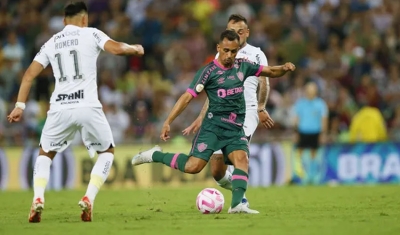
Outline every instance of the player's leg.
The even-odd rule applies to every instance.
[[[310,141],[309,145],[310,151],[310,159],[309,174],[310,178],[309,181],[315,184],[316,182],[319,171],[318,161],[316,158],[317,152],[319,148],[319,138],[320,134],[318,133],[316,134],[311,134],[310,137]]]
[[[166,153],[162,152],[162,149],[158,146],[153,147],[153,148],[135,155],[132,159],[132,165],[138,165],[146,163],[153,163],[151,162],[161,163],[172,168],[177,169],[182,172],[192,174],[197,174],[206,166],[208,161],[215,149],[217,149],[216,144],[218,144],[217,137],[213,132],[205,131],[207,130],[200,129],[196,135],[192,143],[192,147],[189,155],[181,153]]]
[[[97,159],[92,169],[89,182],[86,193],[78,203],[82,210],[81,219],[86,222],[92,221],[93,217],[92,213],[95,199],[100,189],[104,183],[106,181],[113,163],[114,157],[114,142],[110,126],[101,108],[93,108],[85,111],[86,112],[90,112],[80,119],[80,123],[82,123],[82,127],[81,132],[83,141],[89,152],[91,157],[94,157],[94,152],[98,153]]]
[[[241,213],[258,214],[259,212],[255,210],[250,209],[246,204],[242,203],[242,200],[247,189],[248,179],[248,170],[249,164],[247,151],[243,150],[235,150],[228,154],[228,158],[234,165],[234,170],[232,176],[232,198],[231,205],[227,213]]]
[[[178,170],[184,173],[192,174],[196,174],[200,172],[207,164],[208,160],[213,152],[207,151],[204,152],[208,153],[208,157],[203,157],[204,154],[200,156],[189,155],[181,153],[168,153],[162,152],[162,150],[158,145],[150,149],[139,153],[132,158],[132,165],[140,165],[146,163],[162,163],[165,165]]]
[[[226,169],[229,167],[225,164],[224,157],[221,150],[217,150],[219,151],[214,152],[210,160],[210,163],[211,173],[214,179],[219,186],[230,191],[232,190],[232,173]]]
[[[227,145],[222,148],[226,164],[234,164],[234,169],[232,175],[232,197],[231,206],[228,211],[228,213],[245,213],[256,214],[260,212],[251,209],[244,203],[241,202],[247,189],[249,161],[248,157],[249,149],[248,141],[243,132],[239,135],[233,132],[232,133],[226,132],[226,137],[232,136],[226,140],[230,140]]]
[[[75,134],[77,127],[72,124],[72,118],[67,110],[56,112],[49,112],[41,135],[39,155],[36,159],[34,167],[33,182],[34,195],[29,217],[29,222],[40,222],[41,218],[41,214],[44,207],[45,198],[44,195],[46,187],[50,177],[50,169],[52,162],[57,152],[61,152],[69,146]]]

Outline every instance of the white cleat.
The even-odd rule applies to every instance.
[[[259,211],[253,210],[247,207],[247,205],[243,203],[238,204],[236,207],[232,208],[229,208],[228,213],[231,214],[239,213],[254,214],[259,214]]]
[[[140,165],[145,163],[149,163],[153,162],[152,156],[155,151],[162,151],[161,147],[157,145],[156,146],[150,149],[143,152],[139,152],[138,154],[133,157],[131,162],[133,166]]]

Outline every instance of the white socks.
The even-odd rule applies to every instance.
[[[106,180],[108,176],[114,159],[114,155],[112,153],[106,152],[98,155],[98,158],[91,172],[91,175],[89,184],[86,193],[86,195],[90,200],[93,203],[97,194],[99,190]]]
[[[232,166],[228,166],[224,177],[218,181],[216,181],[219,186],[230,191],[232,191],[232,173],[234,169],[234,167]],[[244,194],[243,198],[246,198]]]
[[[40,198],[44,201],[44,194],[46,186],[49,180],[50,174],[50,167],[52,163],[52,161],[49,157],[42,155],[41,155],[36,158],[36,160],[34,168],[34,178],[33,176],[34,184],[34,196],[33,200]]]

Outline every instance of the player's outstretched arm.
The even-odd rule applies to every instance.
[[[115,55],[126,56],[132,55],[136,56],[140,56],[144,55],[144,50],[142,46],[142,45],[137,44],[135,45],[130,45],[122,42],[118,42],[111,39],[104,44],[104,50],[110,53]]]
[[[196,119],[190,126],[186,128],[182,131],[183,135],[188,135],[191,133],[195,133],[199,130],[203,120],[205,116],[209,106],[209,99],[207,98],[199,115]]]
[[[161,133],[160,138],[165,141],[170,138],[169,134],[170,128],[169,124],[170,125],[182,112],[182,111],[186,109],[187,105],[190,103],[193,98],[192,94],[188,93],[190,92],[185,92],[178,100],[171,111],[164,123],[162,128],[162,132]]]
[[[296,68],[294,64],[289,62],[283,65],[279,66],[267,66],[263,67],[261,73],[258,75],[272,78],[279,77],[283,76],[286,72],[290,71],[294,71]]]
[[[32,84],[34,79],[43,71],[44,67],[39,62],[33,61],[26,71],[24,75],[23,76],[19,91],[16,105],[14,109],[7,118],[10,123],[13,122],[17,122],[21,120],[22,115],[23,111],[25,108],[25,102],[27,101]]]

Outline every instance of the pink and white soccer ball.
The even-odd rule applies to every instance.
[[[216,214],[221,212],[224,206],[224,197],[222,193],[218,190],[214,188],[204,188],[198,195],[196,200],[196,204],[199,211],[204,214]]]

